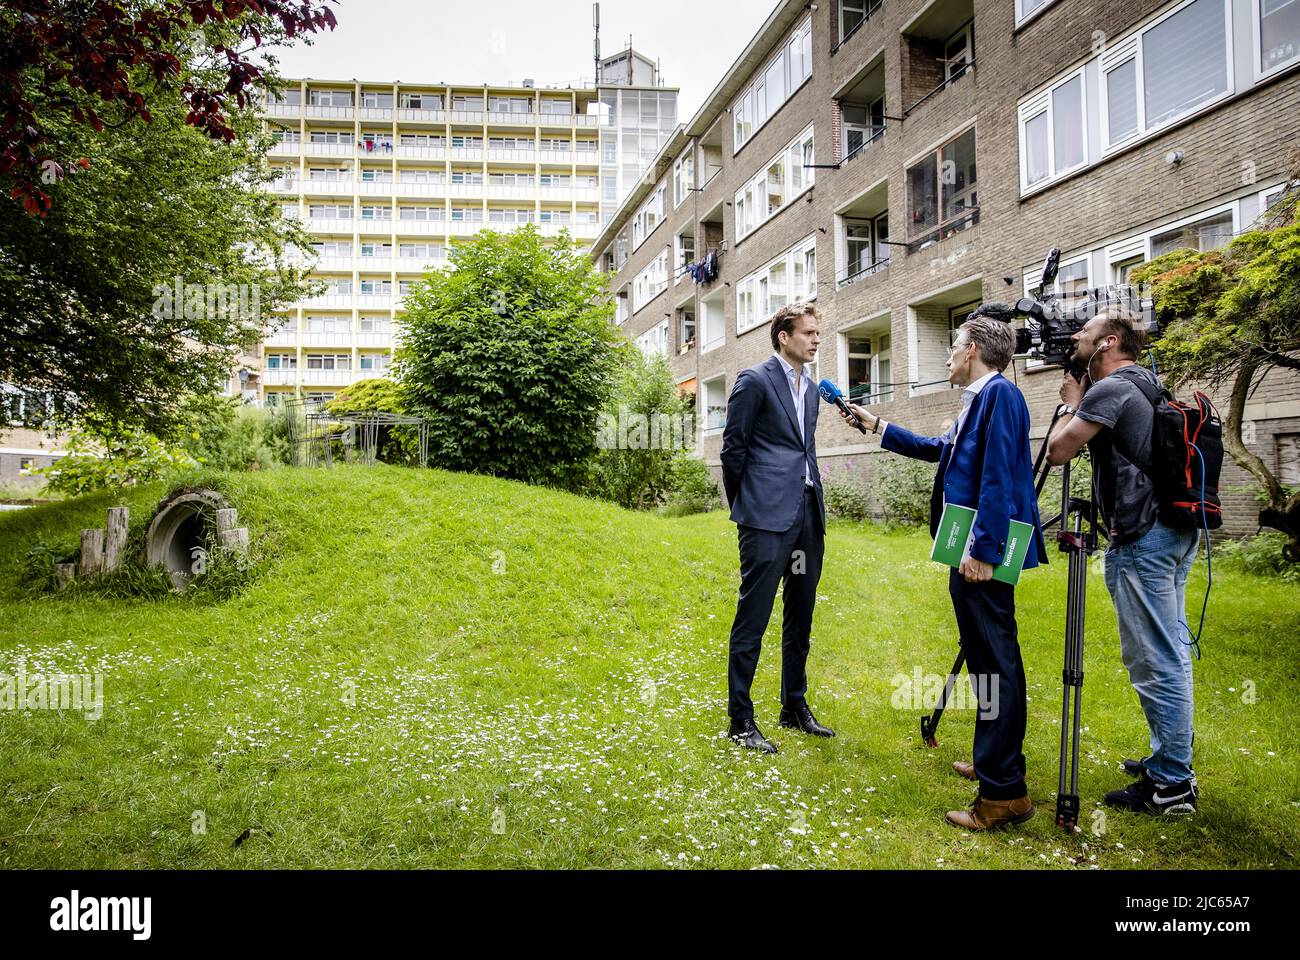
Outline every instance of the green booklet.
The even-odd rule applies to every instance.
[[[940,521],[931,553],[931,560],[958,568],[964,559],[969,556],[977,513],[975,509],[947,502]],[[1007,538],[1007,549],[1000,562],[994,567],[992,579],[1013,585],[1017,584],[1033,537],[1033,526],[1016,520],[1011,520]]]

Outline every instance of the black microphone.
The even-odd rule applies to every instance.
[[[869,432],[859,418],[849,410],[841,392],[835,384],[828,379],[822,379],[819,384],[818,389],[820,395],[825,402],[836,405],[844,415],[848,418],[849,422],[864,434]]]

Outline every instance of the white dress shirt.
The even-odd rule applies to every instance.
[[[785,373],[787,382],[790,388],[796,414],[799,434],[801,442],[806,442],[805,438],[804,403],[807,390],[813,384],[805,368],[797,378],[793,367],[779,352],[775,354]],[[815,487],[815,483],[812,478],[815,472],[814,465],[810,457],[806,463],[805,476],[805,486]]]

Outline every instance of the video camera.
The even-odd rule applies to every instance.
[[[1145,320],[1149,337],[1154,338],[1158,332],[1153,301],[1141,297],[1139,291],[1131,285],[1109,285],[1070,294],[1068,305],[1053,289],[1059,268],[1060,250],[1053,247],[1045,259],[1039,288],[1012,304],[993,302],[983,304],[969,316],[984,316],[1012,324],[1017,317],[1025,317],[1025,325],[1017,330],[1016,355],[1039,360],[1048,365],[1065,367],[1078,379],[1083,372],[1070,359],[1074,349],[1072,338],[1092,317],[1109,306],[1122,306]]]

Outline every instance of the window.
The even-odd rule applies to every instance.
[[[703,382],[702,400],[704,411],[704,430],[709,431],[717,431],[723,429],[725,424],[727,405],[726,384],[725,375]]]
[[[338,144],[347,144],[351,142],[351,133],[346,131],[310,131],[309,136],[310,142],[315,143]]]
[[[310,218],[340,219],[352,219],[353,209],[350,204],[310,204],[308,210]]]
[[[640,272],[633,282],[632,312],[635,313],[666,289],[667,283],[668,259],[669,254],[667,248]]]
[[[268,354],[266,357],[267,370],[292,370],[297,369],[297,356],[294,354]]]
[[[391,92],[362,91],[361,100],[362,107],[379,108],[392,108],[393,104],[393,97]]]
[[[451,213],[451,219],[454,221],[477,222],[483,222],[483,209],[478,207],[471,208],[453,207]]]
[[[1084,74],[1082,70],[1020,106],[1022,190],[1066,174],[1085,165],[1087,161],[1086,140],[1086,120],[1084,106]]]
[[[844,42],[880,7],[882,0],[843,0],[840,4],[840,43]]]
[[[464,171],[452,171],[450,183],[460,185],[481,185],[483,182],[483,174],[480,172]]]
[[[550,97],[551,98],[543,97],[540,102],[540,112],[549,115],[571,115],[573,111],[572,102],[566,98],[565,99]]]
[[[458,111],[481,111],[483,108],[483,100],[482,96],[453,95],[452,100],[452,109]]]
[[[632,224],[632,249],[636,250],[640,245],[654,230],[663,219],[665,186],[660,184],[651,194],[648,199],[644,201],[634,216]]]
[[[846,272],[840,284],[851,283],[870,275],[887,266],[890,254],[888,242],[888,212],[873,218],[845,220],[847,255]]]
[[[737,334],[743,333],[766,322],[777,309],[791,302],[810,299],[816,295],[816,268],[815,235],[808,237],[737,283]]]
[[[399,220],[406,221],[442,221],[445,213],[443,206],[401,206],[399,210]]]
[[[735,194],[734,205],[736,236],[738,241],[756,229],[790,203],[814,182],[814,170],[808,168],[813,162],[814,151],[813,128],[810,126],[771,160],[758,175]]]
[[[693,234],[678,235],[674,238],[676,251],[674,261],[674,284],[681,281],[688,275],[686,269],[688,265],[694,262],[695,239]]]
[[[483,144],[483,138],[479,136],[452,135],[451,140],[451,145],[453,148],[474,149],[482,150]]]
[[[363,242],[360,245],[360,255],[362,258],[383,257],[391,256],[393,246],[389,243]]]
[[[867,104],[856,104],[842,103],[841,110],[846,159],[856,154],[885,133],[884,108],[884,97],[879,97]]]
[[[657,355],[668,356],[668,319],[652,328],[637,339],[637,345],[647,357],[653,357]]]
[[[1015,0],[1016,6],[1016,21],[1017,25],[1023,24],[1029,18],[1043,9],[1050,4],[1054,0]]]
[[[1151,259],[1178,249],[1189,248],[1204,252],[1225,246],[1232,238],[1234,230],[1234,217],[1232,209],[1152,235],[1151,240]]]
[[[1229,55],[1228,8],[1224,0],[1192,0],[1138,32],[1132,39],[1115,44],[1102,58],[1104,97],[1108,112],[1107,124],[1108,144],[1113,147],[1129,137],[1149,132],[1178,119],[1231,92]]]
[[[1300,4],[1292,0],[1257,0],[1257,8],[1255,12],[1257,28],[1257,74],[1267,75],[1300,61]]]
[[[945,82],[950,83],[964,75],[969,65],[974,59],[974,29],[972,20],[944,43]]]
[[[976,183],[975,131],[974,127],[907,168],[908,194],[911,225],[911,248],[916,249],[925,244],[941,239],[978,222],[978,201]]]
[[[533,211],[529,209],[513,209],[491,208],[489,212],[489,222],[502,223],[528,223],[533,221]]]
[[[401,243],[399,247],[399,257],[425,260],[436,259],[442,259],[444,255],[443,247],[439,244],[413,243]]]
[[[309,92],[309,104],[319,106],[330,106],[349,107],[353,105],[352,91],[334,90],[324,90],[314,89]]]
[[[679,351],[684,352],[694,345],[696,336],[696,319],[694,309],[686,308],[679,311]]]
[[[441,171],[434,171],[422,169],[408,169],[399,171],[399,182],[408,183],[441,184],[445,182],[445,174]]]
[[[391,357],[390,354],[384,353],[378,354],[362,354],[359,358],[359,369],[364,370],[383,371],[389,369]]]
[[[738,152],[744,145],[811,75],[811,17],[798,27],[777,54],[758,75],[755,81],[732,105],[734,121],[734,137],[733,152]]]
[[[351,370],[351,358],[349,354],[307,354],[307,370]]]
[[[441,135],[427,134],[412,134],[405,133],[400,134],[399,143],[404,146],[431,146],[444,147],[446,144],[445,137]]]
[[[676,161],[674,168],[674,207],[680,206],[687,197],[694,184],[694,156],[689,152]]]
[[[399,97],[399,106],[406,109],[421,110],[429,110],[442,109],[443,105],[442,95],[437,95],[425,93],[401,93]]]
[[[361,210],[361,220],[392,220],[392,207],[387,205],[382,206],[374,205],[362,205]]]

